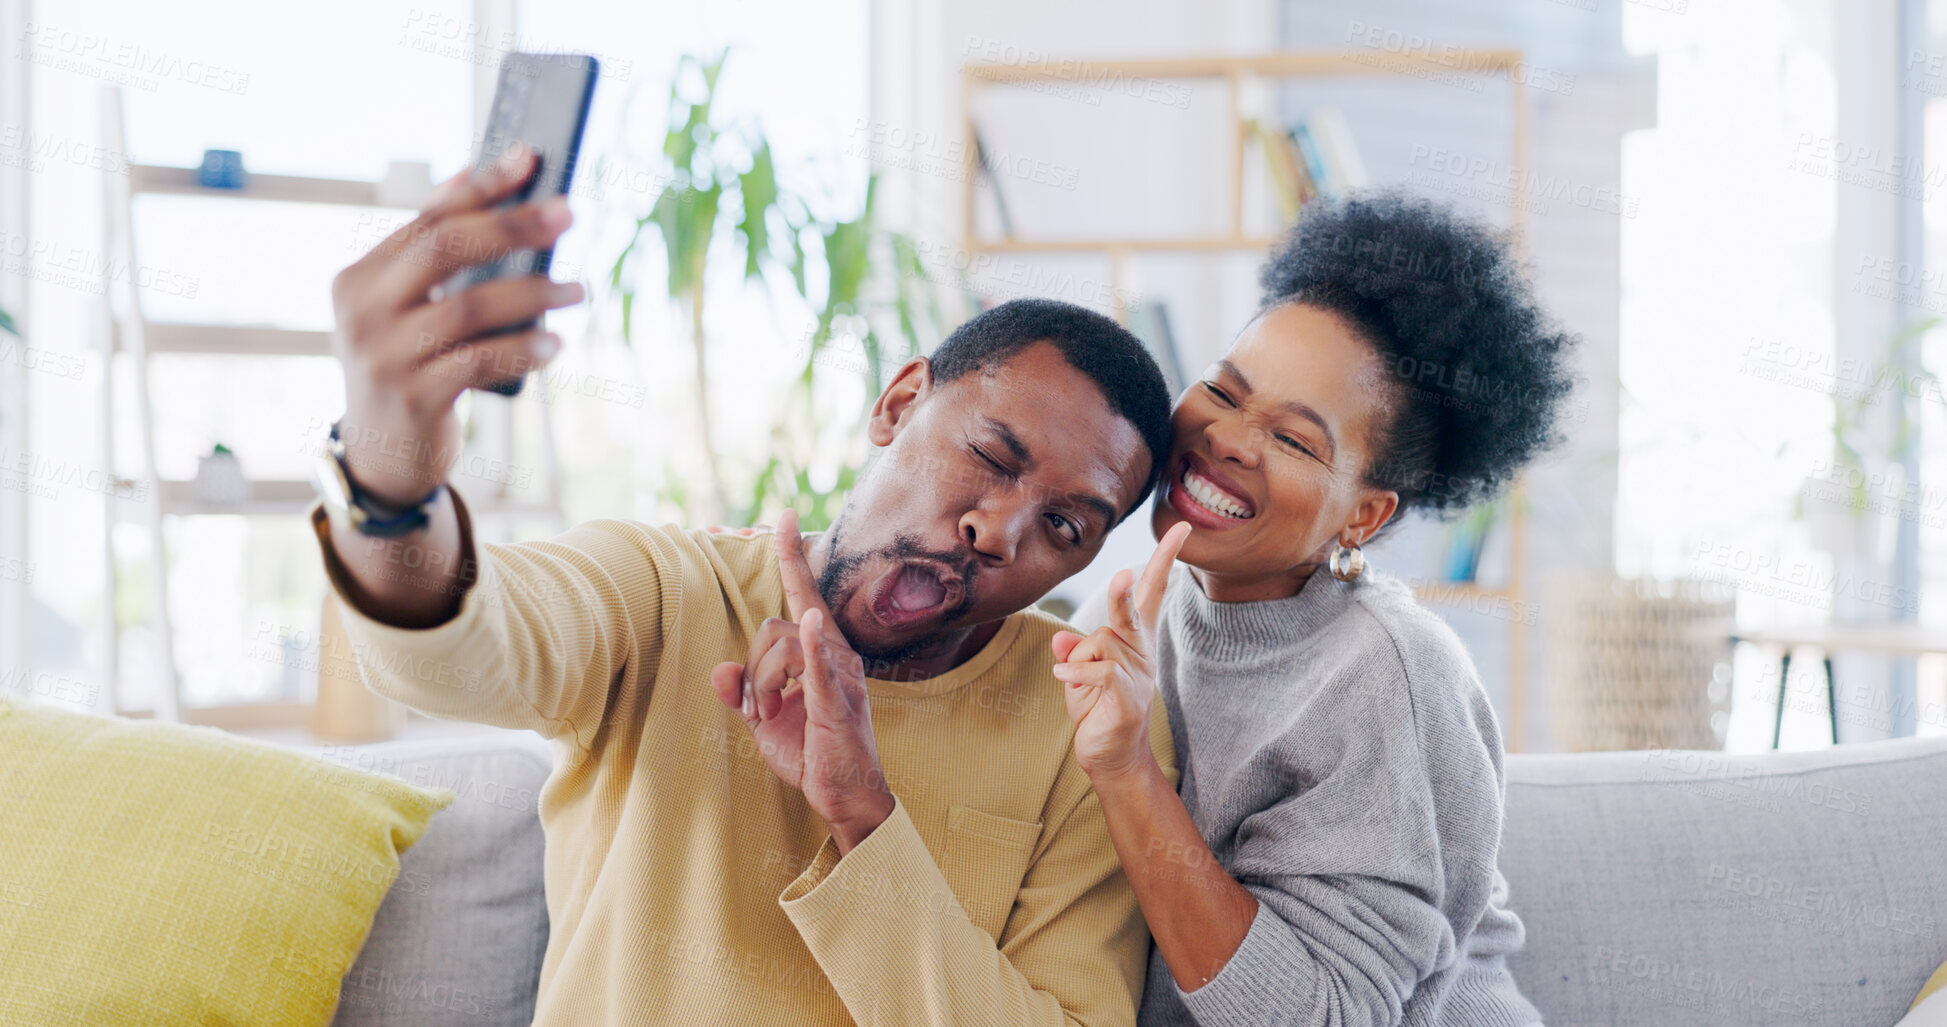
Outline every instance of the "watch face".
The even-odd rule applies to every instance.
[[[327,517],[336,525],[350,528],[368,536],[383,538],[396,538],[421,529],[428,523],[427,507],[437,498],[444,486],[437,487],[424,500],[403,509],[397,509],[378,503],[359,492],[344,465],[342,444],[337,442],[334,424],[332,445],[314,463],[314,484]]]

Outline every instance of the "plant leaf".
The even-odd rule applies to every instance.
[[[744,527],[754,524],[760,515],[769,496],[773,479],[781,464],[781,458],[775,450],[765,466],[756,477],[747,509],[737,518]]]
[[[797,292],[802,297],[806,291],[806,254],[803,242],[803,230],[795,228],[789,233],[791,249],[791,272]]]
[[[777,203],[779,195],[772,152],[768,140],[761,137],[754,153],[751,168],[739,176],[739,191],[743,208],[743,216],[739,228],[745,240],[747,278],[760,276],[760,259],[768,255],[770,244],[767,221],[768,214]]]
[[[862,310],[858,300],[869,269],[869,246],[873,216],[873,201],[878,180],[875,175],[869,182],[864,206],[858,217],[850,221],[835,223],[825,234],[825,257],[830,270],[830,283],[826,305],[827,309],[835,313],[842,309],[856,311]]]
[[[657,226],[664,242],[668,261],[668,290],[672,297],[689,295],[702,286],[705,261],[722,193],[721,185],[713,184],[706,188],[697,188],[692,185],[671,186],[660,195],[649,217]]]
[[[707,123],[707,108],[687,102],[681,95],[681,82],[684,68],[694,59],[686,57],[680,60],[670,89],[669,126],[666,132],[663,149],[665,155],[679,174],[687,175],[697,146],[696,129],[700,123]]]

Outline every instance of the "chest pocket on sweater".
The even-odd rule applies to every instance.
[[[973,922],[998,941],[1042,829],[1041,822],[1023,821],[990,814],[961,804],[949,807],[947,836],[941,870],[954,895]]]

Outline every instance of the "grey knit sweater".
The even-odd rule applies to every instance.
[[[1172,573],[1158,631],[1158,678],[1181,768],[1180,794],[1216,858],[1259,902],[1258,913],[1239,949],[1215,978],[1189,994],[1178,988],[1159,952],[1152,949],[1141,1025],[1269,1025],[1525,1027],[1540,1020],[1507,971],[1504,956],[1523,944],[1524,926],[1506,907],[1508,886],[1496,867],[1504,789],[1500,728],[1460,639],[1395,580],[1370,573],[1354,585],[1337,582],[1322,568],[1291,598],[1247,603],[1213,603],[1182,564]],[[1106,622],[1106,601],[1097,595],[1074,618],[1085,631]]]

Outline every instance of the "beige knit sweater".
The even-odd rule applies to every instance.
[[[346,606],[345,627],[369,687],[430,715],[534,730],[554,741],[555,768],[540,797],[550,929],[534,1023],[727,1025],[1132,1024],[1144,983],[1148,935],[1087,779],[1071,753],[1072,727],[1050,667],[1055,620],[1032,611],[1012,615],[989,645],[950,673],[914,683],[867,682],[877,749],[897,804],[892,816],[843,859],[804,797],[768,771],[739,717],[717,700],[707,678],[717,662],[745,659],[749,636],[766,616],[786,616],[773,540],[609,520],[586,523],[549,542],[478,547],[477,571],[453,620],[428,630],[395,629],[358,612],[345,570],[325,543],[325,563]],[[1159,702],[1151,742],[1174,781],[1169,730]],[[321,543],[329,538],[322,512],[313,512]],[[475,550],[462,504],[464,547]]]

